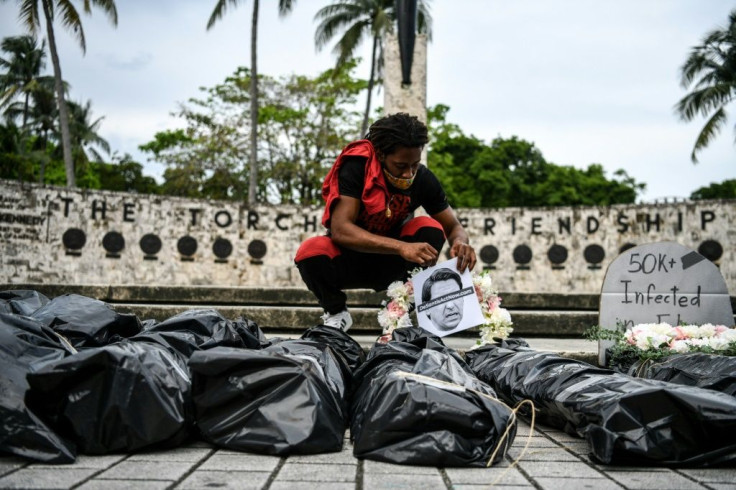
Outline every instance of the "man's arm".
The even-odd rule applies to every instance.
[[[461,224],[457,219],[451,207],[447,207],[446,209],[432,216],[436,220],[442,225],[450,247],[450,257],[458,257],[457,269],[462,272],[466,267],[472,271],[476,263],[476,255],[474,249],[469,243],[469,237]]]
[[[331,217],[330,231],[332,240],[339,245],[351,249],[362,252],[399,255],[406,260],[424,266],[432,265],[436,262],[439,252],[427,243],[410,243],[370,233],[355,224],[360,210],[360,200],[352,197],[340,196],[332,212]]]

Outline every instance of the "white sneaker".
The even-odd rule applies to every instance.
[[[353,323],[351,316],[347,309],[346,309],[336,314],[332,314],[326,313],[321,317],[324,325],[338,329],[346,332],[349,330]]]

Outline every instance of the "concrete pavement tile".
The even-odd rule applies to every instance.
[[[364,460],[363,470],[365,474],[393,474],[397,473],[412,474],[427,474],[428,472],[437,471],[434,467],[420,466],[400,465],[369,460]]]
[[[107,470],[96,477],[103,479],[122,480],[178,480],[192,468],[193,463],[171,462],[160,462],[130,461],[126,460]]]
[[[489,485],[494,483],[498,485],[531,485],[528,481],[517,468],[502,468],[493,467],[489,468],[450,468],[444,469],[454,487],[459,484],[482,484]]]
[[[95,468],[99,470],[110,467],[111,466],[126,458],[127,456],[123,454],[116,454],[114,455],[103,455],[99,456],[83,455],[78,455],[74,464],[72,465],[47,465],[35,464],[28,467],[35,468],[44,468],[48,469],[53,468],[67,469],[72,467],[76,469],[81,468]]]
[[[435,469],[429,468],[425,468],[425,474],[379,473],[364,474],[363,481],[363,488],[367,490],[392,488],[390,489],[401,489],[424,490],[430,489],[447,488],[439,472]]]
[[[708,483],[708,488],[710,488],[714,490],[736,490],[736,483]]]
[[[189,462],[194,463],[199,461],[204,457],[211,452],[211,448],[201,448],[182,447],[163,451],[149,452],[145,452],[133,454],[128,458],[128,461],[168,462]]]
[[[250,472],[228,471],[210,471],[196,470],[185,479],[185,480],[175,487],[177,490],[182,489],[220,488],[244,490],[256,490],[262,488],[266,483],[270,476],[270,472]]]
[[[628,489],[643,489],[648,490],[656,488],[665,488],[669,490],[680,490],[701,489],[706,488],[701,485],[688,479],[687,478],[672,471],[633,471],[629,472],[623,471],[612,471],[607,473],[609,477],[620,483]]]
[[[585,438],[574,436],[562,431],[553,431],[548,431],[544,433],[555,441],[562,443],[567,442],[581,442],[579,441],[585,442]]]
[[[353,456],[352,447],[348,450],[344,450],[340,452],[309,455],[297,455],[289,457],[288,461],[294,463],[300,463],[311,464],[318,463],[341,464],[357,465],[358,459]]]
[[[315,482],[304,482],[284,481],[282,482],[274,481],[268,490],[314,490],[315,486]],[[355,490],[355,483],[349,482],[319,482],[319,490]]]
[[[29,465],[28,460],[23,459],[19,458],[9,457],[0,458],[0,476],[8,473],[9,472],[23,467]]]
[[[608,479],[597,478],[593,479],[577,478],[535,478],[536,483],[544,490],[568,490],[572,489],[581,490],[587,489],[596,490],[619,490],[624,487]]]
[[[489,488],[488,485],[478,484],[460,484],[458,485],[453,485],[451,490],[480,490],[482,489],[486,490]],[[524,486],[516,485],[508,486],[506,485],[497,487],[501,490],[527,490],[536,488],[530,483]]]
[[[517,435],[511,447],[517,447],[522,448],[528,444],[529,447],[559,447],[559,445],[547,438],[543,436],[534,436],[530,437],[522,436]]]
[[[529,447],[521,457],[523,461],[572,461],[577,462],[581,460],[578,457],[560,447],[552,448],[541,448]],[[508,452],[508,456],[513,459],[517,459],[521,454],[522,448],[513,448]]]
[[[523,459],[519,463],[520,468],[534,478],[539,477],[544,478],[549,477],[572,478],[605,478],[605,476],[588,465],[582,462],[560,462],[538,461],[527,461]]]
[[[730,468],[709,468],[705,469],[684,469],[678,470],[678,472],[686,475],[698,481],[703,482],[726,483],[730,483],[736,485],[736,469]]]
[[[88,468],[79,469],[68,467],[64,469],[56,468],[47,469],[40,467],[31,468],[23,468],[0,479],[0,488],[7,489],[14,489],[18,488],[29,489],[37,489],[68,488],[85,480],[99,470]]]
[[[314,464],[292,463],[288,459],[277,475],[275,481],[278,482],[290,481],[333,482],[355,482],[356,478],[356,468],[348,465]]]
[[[271,472],[275,469],[281,458],[277,456],[256,455],[247,453],[241,453],[236,455],[224,454],[217,452],[205,461],[197,470],[232,471],[252,471]]]
[[[78,488],[78,490],[129,490],[134,487],[137,490],[164,490],[174,483],[173,481],[167,481],[163,480],[159,481],[144,481],[138,480],[134,482],[130,480],[114,480],[94,479],[88,481]]]

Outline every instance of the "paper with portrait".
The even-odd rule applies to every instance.
[[[477,298],[473,284],[471,273],[468,269],[461,273],[457,269],[457,259],[453,258],[417,273],[412,279],[417,318],[419,327],[435,335],[442,337],[480,325],[484,321],[480,305]]]

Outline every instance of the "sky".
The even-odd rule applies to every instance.
[[[680,84],[679,71],[688,54],[711,30],[724,27],[736,1],[718,0],[434,0],[430,2],[433,21],[433,38],[428,48],[427,103],[449,105],[448,121],[459,125],[463,131],[489,142],[494,138],[515,136],[533,142],[548,162],[584,168],[593,163],[603,164],[609,178],[619,168],[648,187],[638,200],[645,202],[687,196],[697,188],[736,177],[735,108],[732,104],[728,125],[700,156],[697,166],[690,161],[691,148],[706,119],[685,123],[675,114],[674,105],[688,92]],[[160,179],[164,169],[138,150],[138,146],[153,139],[155,132],[183,126],[172,114],[181,102],[199,95],[199,87],[211,87],[221,82],[238,67],[250,64],[250,24],[253,2],[244,0],[209,31],[205,27],[216,0],[117,0],[119,24],[115,29],[100,10],[82,18],[88,49],[84,56],[75,39],[58,25],[56,29],[63,76],[71,85],[71,100],[92,101],[93,117],[105,116],[99,132],[119,154],[129,153],[146,167],[143,171]],[[258,71],[271,76],[295,74],[315,75],[333,66],[335,59],[330,46],[318,53],[314,47],[315,12],[334,0],[298,0],[290,16],[279,18],[276,0],[261,0],[258,39]],[[0,37],[22,34],[16,1],[0,2]],[[368,78],[369,64],[363,61],[356,75]],[[370,44],[365,41],[358,54],[368,59]],[[382,92],[373,100],[382,106]]]

